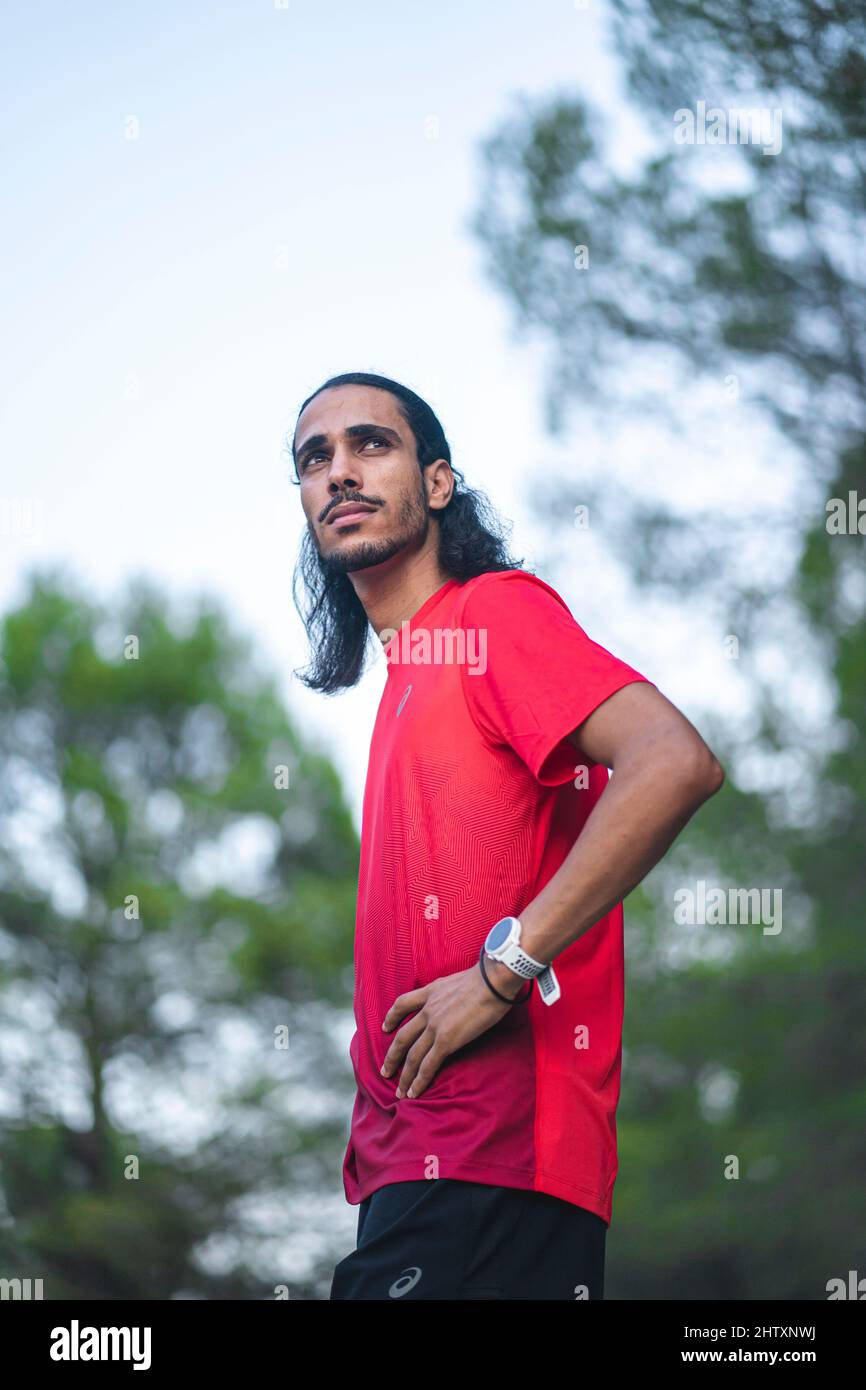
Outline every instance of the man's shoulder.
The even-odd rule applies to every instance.
[[[460,611],[465,617],[469,608],[473,622],[477,621],[484,613],[509,612],[513,615],[520,609],[527,608],[534,610],[548,606],[551,599],[566,611],[571,612],[563,598],[552,586],[530,571],[518,568],[485,572],[472,578],[461,585]]]

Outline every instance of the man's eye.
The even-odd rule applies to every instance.
[[[326,457],[326,455],[320,452],[316,452],[307,455],[301,462],[301,472],[305,472],[309,465],[317,459]],[[364,441],[364,446],[373,442],[377,442],[388,448],[389,442],[385,437],[372,435],[367,437]]]
[[[316,459],[325,457],[324,454],[318,452],[316,453],[307,455],[300,463],[300,472],[302,473],[306,472],[310,464]]]

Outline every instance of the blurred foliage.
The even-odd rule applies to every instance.
[[[523,100],[484,145],[482,185],[473,226],[484,246],[489,276],[514,307],[517,333],[532,329],[549,350],[548,423],[554,433],[600,408],[609,422],[654,417],[681,434],[697,385],[733,373],[777,433],[775,467],[802,469],[806,505],[769,507],[735,496],[735,521],[690,508],[690,478],[677,479],[685,511],[580,477],[579,500],[590,502],[612,556],[621,556],[643,604],[655,596],[695,606],[718,631],[740,635],[749,714],[735,721],[707,710],[698,722],[729,778],[626,904],[627,966],[623,1091],[619,1114],[619,1165],[605,1294],[611,1298],[822,1299],[829,1279],[863,1267],[866,1248],[866,1087],[860,1067],[866,1044],[863,846],[866,842],[866,573],[863,534],[829,535],[825,501],[866,491],[866,261],[862,234],[866,177],[866,14],[862,5],[804,0],[682,4],[681,0],[612,0],[615,43],[623,62],[631,108],[653,148],[637,170],[617,169],[615,100],[600,111],[569,95]],[[673,143],[673,114],[700,101],[725,110],[758,106],[783,110],[783,148],[775,157],[748,143],[726,152]],[[783,889],[783,930],[775,936],[754,925],[674,925],[673,892],[701,878],[713,886]],[[556,476],[538,508],[555,529],[571,479]],[[828,715],[800,723],[817,675],[828,694]],[[759,658],[763,641],[779,646],[783,668],[771,678]],[[574,247],[590,247],[590,270],[575,272]],[[740,1157],[739,1181],[724,1177],[727,1155]]]
[[[210,600],[172,619],[164,595],[138,580],[110,613],[90,603],[60,573],[32,573],[25,601],[3,618],[0,636],[0,1048],[2,1056],[0,1167],[0,1265],[7,1276],[43,1278],[45,1298],[272,1298],[275,1284],[288,1283],[292,1297],[310,1295],[343,1254],[324,1233],[304,1279],[285,1266],[298,1229],[316,1233],[297,1213],[338,1183],[351,1095],[343,1041],[332,1036],[336,1018],[350,1006],[352,940],[358,864],[358,842],[335,767],[299,737],[270,677],[257,670],[251,647]]]

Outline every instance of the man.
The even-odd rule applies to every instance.
[[[360,1205],[357,1249],[335,1267],[330,1299],[600,1299],[617,1161],[615,1112],[620,1090],[623,965],[622,899],[656,864],[696,809],[721,786],[725,773],[696,730],[648,679],[588,638],[555,590],[511,559],[480,495],[465,488],[436,415],[419,396],[388,378],[352,372],[326,381],[302,406],[291,443],[307,528],[299,562],[313,663],[305,684],[328,694],[356,683],[372,626],[384,647],[388,670],[372,738],[364,800],[355,946],[355,1034],[349,1047],[358,1089],[342,1176],[348,1201]]]

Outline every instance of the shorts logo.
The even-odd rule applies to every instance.
[[[407,687],[402,697],[396,712],[395,718],[399,716],[412,689],[412,685],[410,683]]]
[[[421,1276],[421,1269],[417,1267],[411,1267],[405,1271],[401,1275],[391,1286],[389,1290],[389,1296],[397,1298],[402,1296],[414,1287],[418,1282]]]

